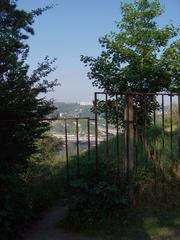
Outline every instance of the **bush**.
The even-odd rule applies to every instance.
[[[11,174],[4,176],[1,175],[1,181],[3,177],[6,182],[6,185],[1,195],[0,203],[1,207],[0,212],[0,227],[1,239],[6,240],[17,239],[21,239],[22,235],[22,233],[27,223],[29,222],[31,214],[31,202],[29,198],[28,197],[28,193],[27,186],[25,182],[20,176],[16,174],[16,172],[11,173]]]
[[[60,171],[60,166],[59,168],[60,161],[57,157],[57,152],[62,146],[62,141],[52,136],[46,135],[41,139],[39,139],[37,143],[39,152],[33,155],[29,160],[25,170],[21,165],[16,165],[16,168],[9,168],[9,171],[4,174],[0,174],[0,181],[3,186],[1,190],[0,207],[0,239],[4,240],[19,239],[23,238],[23,233],[26,227],[35,215],[45,207],[49,205],[52,201],[58,198],[60,194],[60,184],[62,184],[62,179],[59,175]]]
[[[69,228],[83,231],[86,229],[97,227],[97,222],[99,226],[116,221],[122,220],[126,215],[129,204],[128,196],[122,193],[122,191],[117,185],[106,182],[100,182],[95,185],[89,186],[81,180],[75,181],[71,184],[73,194],[69,203],[69,207],[66,215],[63,221],[62,225]]]

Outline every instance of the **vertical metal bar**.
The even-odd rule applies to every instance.
[[[97,93],[95,93],[95,100],[94,104],[95,114],[95,142],[96,158],[96,180],[98,180],[98,176],[99,160],[98,145],[98,119],[97,104]]]
[[[165,156],[165,139],[164,124],[164,119],[165,121],[164,116],[164,95],[162,95],[162,158],[163,164],[164,166]]]
[[[157,169],[157,165],[156,150],[156,144],[157,143],[153,144],[153,156],[152,156],[154,163],[154,182],[155,180],[154,185],[154,191],[156,195],[157,176],[157,173],[156,175]],[[156,97],[154,94],[153,99],[154,106],[153,113],[153,122],[155,128],[156,126]]]
[[[157,161],[156,156],[156,143],[154,143],[152,147],[152,150],[149,152],[151,152],[150,154],[153,165],[154,181],[154,193],[156,196],[157,190],[156,190],[157,188],[157,163],[156,159]],[[153,109],[154,107],[153,112],[153,124],[155,128],[156,124],[156,97],[157,96],[153,95],[153,106],[154,104]],[[147,133],[146,135],[146,140],[147,138]]]
[[[135,103],[134,118],[134,133],[135,149],[135,167],[134,165],[135,169],[135,173],[136,172],[138,161],[138,109],[137,111],[138,107],[138,103],[137,96],[135,96]]]
[[[90,119],[88,118],[87,122],[88,126],[87,131],[88,129],[87,135],[88,133],[88,174],[89,172],[89,165],[91,156],[90,155]]]
[[[117,174],[117,179],[119,178],[120,170],[120,158],[119,143],[119,118],[118,113],[119,109],[118,104],[118,96],[116,93],[116,154],[117,158],[116,162]]]
[[[80,166],[79,159],[80,161],[79,156],[79,120],[77,117],[76,122],[76,131],[77,145],[77,177],[81,176],[80,175]]]
[[[166,168],[165,161],[165,136],[164,125],[165,127],[164,120],[164,96],[162,93],[162,102],[161,106],[162,110],[162,164],[161,162],[162,170],[163,186],[163,192],[165,192],[165,166]]]
[[[126,98],[126,114],[125,112],[126,116],[126,170],[127,182],[129,186],[129,179],[130,181],[129,176],[129,96],[127,93]]]
[[[147,97],[148,96],[144,95],[144,140],[143,138],[144,142],[144,151],[146,155],[147,152]]]
[[[131,198],[133,198],[132,197],[133,191],[132,193],[130,174],[131,173],[134,171],[134,127],[133,125],[134,121],[134,117],[133,100],[133,95],[127,94],[126,115],[127,115],[126,128],[126,147],[127,151],[126,154],[127,176],[127,183],[128,197]]]
[[[180,95],[178,95],[178,160],[179,162],[178,163],[180,164]]]
[[[67,130],[67,119],[65,119],[65,141],[66,155],[66,169],[67,181],[68,187],[69,185],[69,162],[68,149],[68,145]]]
[[[105,118],[106,124],[106,159],[105,157],[106,161],[106,172],[108,175],[109,169],[109,136],[108,121],[108,96],[106,92],[105,95],[105,116],[106,120]]]
[[[153,99],[154,105],[153,116],[154,126],[156,126],[156,96],[154,94]]]
[[[173,161],[173,135],[172,137],[173,133],[173,124],[172,120],[173,122],[172,115],[172,95],[170,95],[170,155],[172,163]]]

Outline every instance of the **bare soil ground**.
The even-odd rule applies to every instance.
[[[47,210],[41,215],[40,219],[33,223],[29,230],[28,231],[25,240],[92,240],[92,238],[88,238],[77,235],[77,234],[65,232],[59,229],[58,226],[59,221],[63,218],[65,210],[65,207],[62,206],[62,204],[57,204],[57,205]]]

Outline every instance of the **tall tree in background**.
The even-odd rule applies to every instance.
[[[99,57],[95,58],[86,56],[81,56],[81,60],[90,68],[88,76],[92,81],[93,85],[107,92],[110,96],[114,96],[117,93],[129,91],[142,92],[155,92],[175,90],[180,91],[179,79],[180,65],[179,67],[180,55],[180,42],[176,39],[172,42],[173,38],[178,35],[178,29],[173,26],[172,24],[160,29],[157,24],[156,17],[159,17],[163,12],[159,1],[141,0],[136,0],[133,4],[127,3],[121,5],[122,19],[117,25],[117,31],[105,36],[98,41],[104,49]]]
[[[0,234],[2,239],[15,239],[15,235],[12,231],[16,231],[23,222],[25,215],[23,211],[23,204],[25,204],[21,189],[22,183],[20,179],[21,174],[27,166],[27,160],[31,154],[36,151],[35,141],[48,129],[48,124],[40,120],[54,110],[52,101],[48,101],[45,97],[40,97],[39,94],[45,94],[55,86],[57,85],[57,80],[49,82],[47,78],[50,73],[56,69],[52,66],[54,60],[50,61],[47,56],[44,62],[39,64],[37,68],[33,71],[31,75],[28,74],[29,66],[26,62],[29,50],[29,47],[26,42],[30,35],[34,34],[32,25],[36,16],[40,15],[52,7],[47,7],[29,12],[17,9],[16,1],[6,0],[1,0],[0,3],[0,196]],[[18,188],[18,183],[20,184]]]

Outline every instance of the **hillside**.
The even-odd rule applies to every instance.
[[[56,108],[57,108],[56,113],[58,117],[87,117],[94,118],[94,114],[91,111],[92,104],[88,103],[90,105],[86,105],[86,103],[70,103],[59,102],[55,102],[54,104]]]
[[[64,125],[64,120],[60,120],[62,119],[67,118],[91,118],[90,125],[90,132],[91,136],[94,136],[95,132],[95,121],[94,123],[95,116],[91,109],[92,109],[92,104],[83,102],[81,103],[71,103],[57,102],[54,104],[57,109],[53,115],[57,118],[61,119],[56,121],[55,121],[50,125],[52,125],[51,132],[55,135],[63,138],[65,130]],[[78,130],[80,137],[82,137],[87,138],[88,128],[88,123],[87,119],[81,119],[79,120],[78,121]],[[67,122],[67,133],[73,138],[76,136],[77,132],[77,123],[75,119],[69,119]],[[106,124],[105,120],[102,116],[98,116],[98,129],[99,137],[103,139],[105,138],[106,132]],[[113,126],[109,124],[109,132],[110,136],[115,134],[116,132]]]

